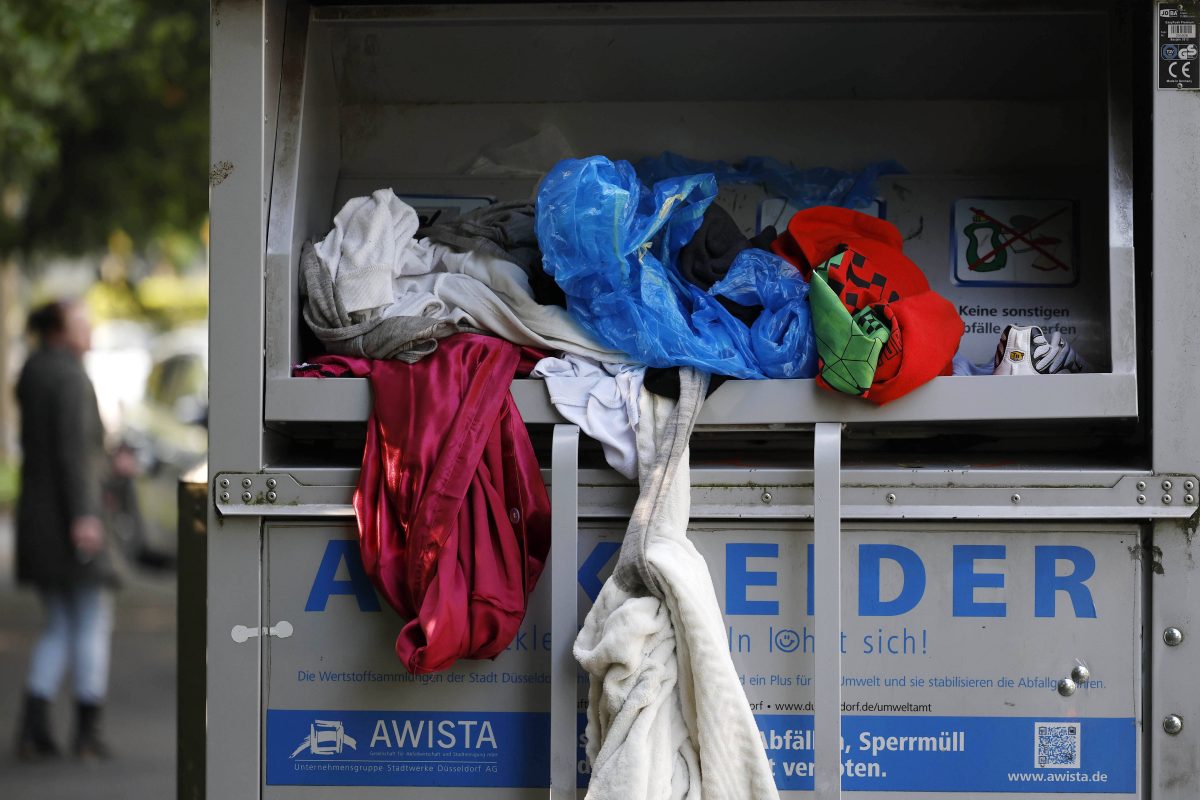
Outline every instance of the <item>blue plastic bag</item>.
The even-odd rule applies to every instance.
[[[818,357],[810,310],[807,300],[809,286],[797,269],[784,259],[759,249],[751,248],[738,253],[725,277],[709,289],[710,294],[723,296],[742,305],[761,306],[765,308],[750,328],[751,344],[758,365],[768,378],[811,378],[817,373]]]
[[[877,162],[856,173],[827,168],[798,169],[768,157],[749,157],[733,165],[723,161],[698,161],[668,151],[659,156],[640,159],[635,166],[638,178],[650,184],[677,176],[712,172],[719,184],[746,184],[761,185],[772,195],[783,198],[800,210],[823,205],[838,206],[854,209],[868,207],[876,198],[876,180],[883,174],[903,174],[908,171],[896,161]]]
[[[675,265],[679,250],[693,237],[718,189],[715,177],[707,173],[659,181],[649,190],[641,184],[630,163],[595,156],[580,160],[569,159],[556,164],[543,180],[537,196],[536,227],[544,268],[566,293],[568,312],[599,341],[653,367],[689,365],[709,372],[741,378],[765,378],[752,346],[750,330],[713,297],[682,279]]]

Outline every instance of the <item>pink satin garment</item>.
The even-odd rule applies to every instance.
[[[494,658],[510,644],[524,616],[528,598],[544,566],[550,545],[549,501],[532,444],[509,390],[513,376],[532,367],[542,354],[493,337],[460,334],[441,341],[436,351],[415,364],[331,356],[314,359],[315,366],[326,375],[345,372],[370,378],[374,397],[355,502],[364,568],[388,603],[407,619],[396,640],[395,651],[408,670],[415,674],[446,670],[460,658]]]

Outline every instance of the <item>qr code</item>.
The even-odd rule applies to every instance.
[[[1040,768],[1080,768],[1080,737],[1081,727],[1080,723],[1054,722],[1036,722],[1035,727],[1035,767]]]

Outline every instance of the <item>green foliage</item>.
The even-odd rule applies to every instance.
[[[39,173],[53,166],[58,158],[57,118],[83,112],[87,105],[81,88],[71,77],[80,60],[107,52],[127,41],[134,22],[132,5],[126,0],[105,0],[77,5],[66,0],[8,0],[0,6],[0,81],[0,161],[0,172],[8,182],[26,185]]]
[[[73,253],[103,248],[112,230],[126,230],[140,249],[183,231],[194,240],[207,210],[208,88],[208,0],[177,0],[171,4],[146,0],[3,0],[0,4],[0,224],[0,252]]]
[[[20,471],[19,462],[6,456],[0,455],[0,511],[4,511],[14,507],[19,493],[20,477]]]

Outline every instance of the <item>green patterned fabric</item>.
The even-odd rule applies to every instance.
[[[808,294],[821,364],[820,375],[829,386],[838,391],[856,396],[864,394],[872,384],[880,353],[890,336],[890,329],[869,306],[851,315],[836,292],[827,283],[828,264],[838,265],[845,253],[839,253],[813,271]]]

